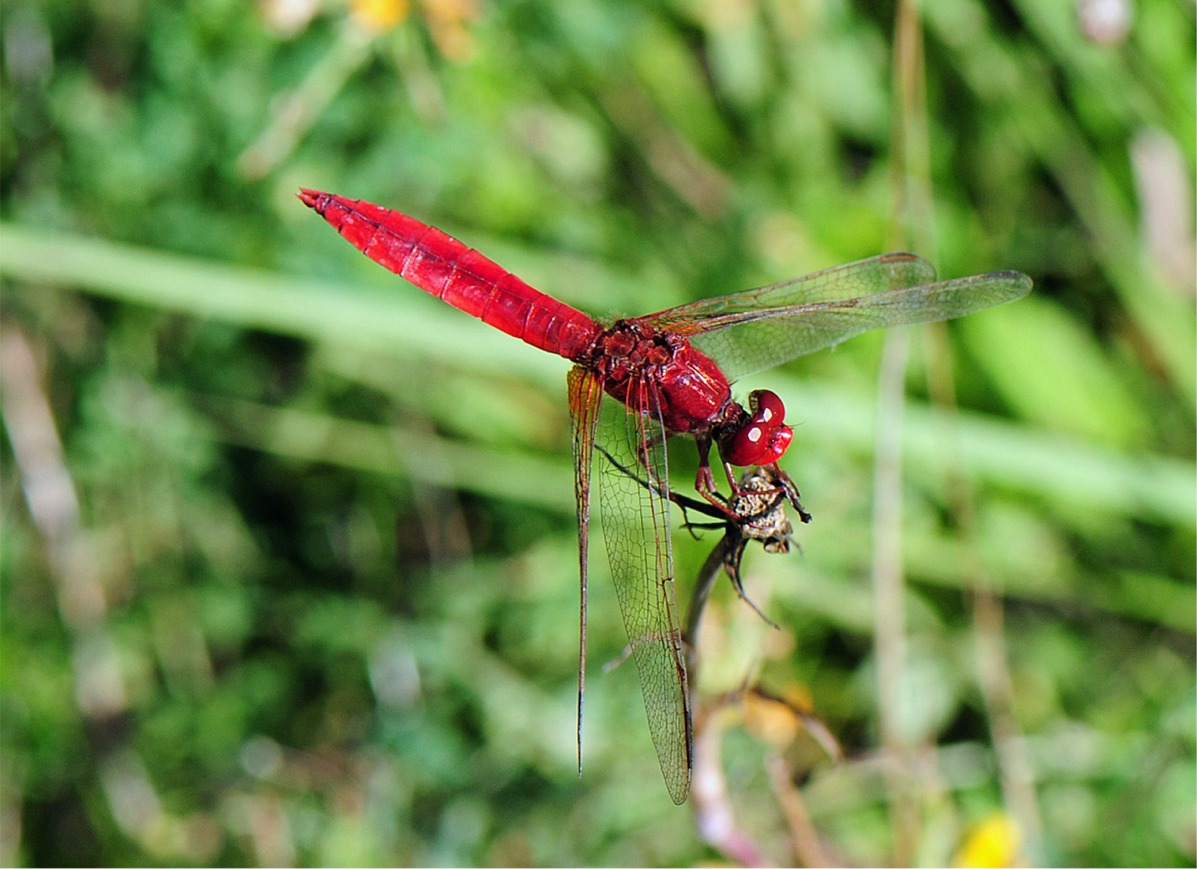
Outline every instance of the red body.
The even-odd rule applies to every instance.
[[[638,321],[621,320],[601,335],[590,352],[590,356],[579,361],[592,365],[598,373],[608,394],[634,407],[638,406],[628,390],[646,377],[655,384],[658,407],[652,408],[660,417],[665,427],[675,432],[701,434],[740,416],[744,412],[731,398],[730,384],[717,365],[680,336],[658,330],[648,324]]]
[[[505,332],[539,348],[575,360],[592,346],[603,328],[589,316],[537,290],[486,257],[443,232],[406,215],[365,202],[351,200],[335,195],[304,190],[300,198],[325,218],[343,237],[373,260],[431,294]]]
[[[584,313],[533,288],[486,257],[446,233],[400,213],[366,202],[349,200],[336,195],[304,190],[300,198],[325,218],[340,234],[367,256],[422,289],[516,338],[594,369],[608,394],[630,405],[628,387],[646,378],[655,384],[656,407],[650,408],[670,431],[702,435],[743,418],[745,411],[731,399],[730,383],[716,364],[679,335],[655,329],[642,321],[624,320],[607,329]]]

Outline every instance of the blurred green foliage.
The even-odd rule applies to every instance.
[[[0,113],[4,381],[0,857],[21,864],[685,864],[712,859],[689,811],[672,806],[659,779],[632,667],[590,675],[584,777],[573,775],[577,589],[564,362],[524,347],[410,288],[355,253],[293,197],[301,184],[394,206],[453,232],[536,285],[593,314],[643,313],[895,248],[891,5],[769,0],[594,2],[263,3],[11,0],[0,11],[4,58]],[[1006,860],[1093,865],[1191,865],[1194,861],[1194,8],[1178,0],[1137,3],[1126,31],[1095,34],[1094,4],[941,0],[923,9],[933,214],[929,255],[947,277],[1015,267],[1036,279],[1033,296],[915,340],[904,421],[905,729],[919,752],[915,863],[974,860],[982,830],[1005,830]],[[722,745],[728,788],[745,830],[773,861],[795,859],[766,759],[784,753],[827,854],[866,865],[894,860],[893,782],[879,763],[877,664],[869,578],[879,337],[866,337],[742,384],[769,383],[800,421],[788,464],[817,520],[799,533],[804,557],[747,556],[748,591],[783,628],[774,633],[722,588],[706,614],[701,694],[708,698],[757,676],[775,691],[805,696],[847,754],[810,770],[751,728],[732,727]],[[615,658],[625,640],[600,555],[591,588],[591,662]],[[685,589],[714,541],[676,534],[677,575]],[[942,377],[953,377],[960,411],[942,406]]]

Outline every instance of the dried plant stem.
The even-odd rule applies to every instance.
[[[801,792],[793,783],[791,770],[780,755],[772,755],[767,765],[770,782],[785,817],[790,834],[790,845],[799,865],[812,867],[842,865],[842,861],[833,858],[823,845]]]
[[[917,847],[919,812],[913,792],[913,754],[903,724],[906,642],[904,611],[905,594],[901,547],[901,435],[904,375],[909,339],[899,331],[886,339],[880,376],[874,493],[872,582],[874,611],[874,652],[877,674],[877,698],[882,752],[890,760],[886,765],[895,865],[909,865]]]
[[[911,864],[919,848],[921,810],[915,783],[915,751],[904,723],[906,668],[905,584],[902,563],[901,514],[901,454],[905,375],[909,338],[904,330],[894,330],[886,334],[879,383],[874,498],[872,575],[874,610],[874,652],[877,670],[877,699],[882,751],[887,758],[887,786],[895,866]],[[904,0],[898,4],[894,46],[894,86],[893,183],[895,194],[895,227],[902,246],[931,251],[931,201],[921,32],[915,0]]]
[[[1013,687],[1004,634],[1004,606],[1001,597],[994,591],[983,562],[971,545],[963,549],[967,558],[962,568],[972,589],[972,612],[977,661],[977,682],[990,726],[1004,801],[1022,836],[1022,856],[1034,865],[1041,864],[1041,823],[1030,758],[1014,713]],[[954,427],[946,433],[944,453],[948,470],[947,489],[948,506],[965,543],[975,540],[976,517],[974,492],[970,481],[960,470]],[[930,394],[936,405],[951,410],[957,408],[951,358],[943,329],[932,331],[928,364]],[[944,417],[951,426],[952,415]]]
[[[698,639],[702,616],[711,591],[723,568],[731,539],[725,534],[720,539],[702,566],[689,601],[683,635],[686,651],[686,662],[691,688],[696,692],[698,683]]]
[[[3,416],[28,509],[43,543],[61,618],[71,635],[76,681],[76,700],[85,719],[98,722],[125,712],[129,700],[116,657],[116,646],[107,629],[108,602],[98,567],[100,562],[83,527],[77,487],[68,467],[39,360],[45,354],[17,324],[5,321],[0,349],[0,380]]]
[[[759,849],[751,837],[740,828],[728,791],[721,758],[722,735],[727,725],[723,720],[728,712],[728,705],[739,701],[726,696],[701,705],[698,700],[698,636],[702,615],[712,588],[723,570],[732,537],[729,533],[722,536],[702,566],[689,602],[683,636],[685,643],[690,686],[694,694],[694,772],[691,796],[697,831],[703,840],[730,860],[742,866],[766,865]]]

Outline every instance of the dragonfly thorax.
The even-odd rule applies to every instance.
[[[598,337],[586,359],[579,361],[597,371],[607,393],[628,405],[632,410],[657,416],[666,429],[673,432],[703,434],[722,426],[740,410],[732,399],[729,382],[715,362],[692,346],[687,339],[672,332],[658,330],[644,321],[620,320]]]

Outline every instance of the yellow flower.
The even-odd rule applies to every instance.
[[[985,867],[1012,867],[1024,864],[1020,854],[1021,836],[1017,823],[1005,814],[998,813],[989,816],[976,824],[964,839],[953,858],[953,866],[971,869]]]
[[[390,29],[402,22],[409,14],[409,3],[405,0],[351,0],[351,11],[355,19],[366,28],[377,31],[382,31]]]

